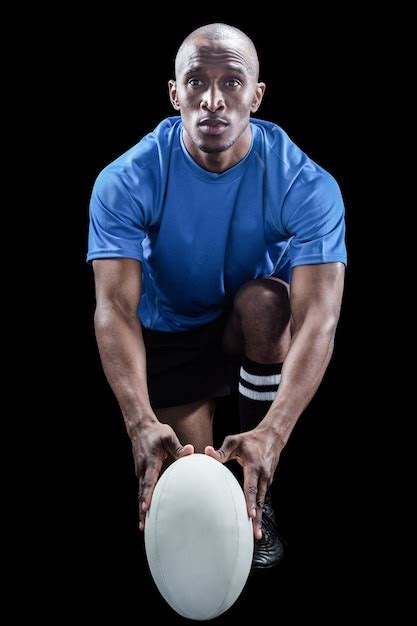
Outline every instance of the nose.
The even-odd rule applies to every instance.
[[[208,110],[214,112],[225,107],[222,91],[214,84],[209,86],[207,90],[204,92],[201,103],[201,108],[204,110]]]

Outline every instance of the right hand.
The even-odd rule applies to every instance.
[[[155,420],[148,424],[141,426],[136,435],[132,438],[132,442],[136,472],[139,482],[139,529],[143,531],[145,523],[146,512],[150,505],[154,488],[157,482],[164,462],[169,454],[176,460],[184,456],[189,455],[194,453],[194,447],[190,444],[183,446],[180,442],[172,428],[168,425]]]

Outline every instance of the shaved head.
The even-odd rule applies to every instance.
[[[168,80],[169,95],[173,108],[180,113],[182,119],[184,144],[190,155],[205,169],[215,172],[225,171],[244,158],[251,146],[252,132],[250,125],[250,114],[257,111],[261,103],[266,85],[258,81],[259,67],[258,57],[254,44],[248,36],[237,28],[221,23],[214,23],[200,27],[188,35],[179,48],[175,61],[175,80]]]
[[[251,39],[243,32],[237,28],[223,23],[213,23],[201,27],[195,30],[186,37],[182,43],[177,53],[175,60],[175,73],[177,79],[187,61],[187,54],[191,48],[206,41],[212,42],[213,44],[229,41],[242,50],[245,55],[248,70],[253,77],[258,81],[259,71],[259,62],[256,49]]]

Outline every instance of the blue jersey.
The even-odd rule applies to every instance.
[[[292,267],[299,265],[338,262],[346,263],[344,209],[339,187],[332,176],[303,153],[276,124],[251,118],[252,144],[245,158],[224,173],[212,173],[199,166],[186,150],[182,136],[183,127],[180,116],[163,120],[154,131],[104,169],[97,178],[91,198],[88,260],[111,258],[132,258],[142,262],[142,293],[138,314],[144,327],[171,332],[185,331],[211,322],[232,306],[235,294],[246,281],[265,276],[276,276],[290,282]]]

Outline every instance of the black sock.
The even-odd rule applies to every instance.
[[[265,416],[271,405],[276,395],[281,377],[281,373],[282,363],[263,364],[252,361],[245,355],[242,360],[239,379],[239,405],[240,427],[241,432],[245,432],[256,427]]]

